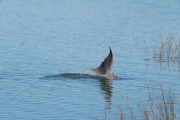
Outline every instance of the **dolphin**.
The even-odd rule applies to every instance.
[[[98,75],[101,75],[105,77],[110,80],[119,79],[119,77],[115,75],[112,71],[112,66],[114,62],[114,58],[113,53],[109,45],[110,52],[109,53],[109,54],[104,60],[98,68],[92,69],[91,70],[92,72]]]

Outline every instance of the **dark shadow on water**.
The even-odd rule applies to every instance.
[[[42,77],[40,78],[43,79],[56,79],[54,80],[62,78],[73,79],[89,79],[100,80],[104,80],[102,81],[107,80],[107,81],[111,81],[113,80],[108,80],[106,77],[98,75],[87,74],[81,73],[61,73],[57,75],[50,75]],[[123,78],[121,78],[116,79],[119,80]]]
[[[94,75],[88,74],[74,73],[60,73],[59,76],[61,77],[73,79],[93,79],[102,80],[107,79],[105,77],[101,76]]]
[[[62,78],[73,79],[91,79],[102,80],[106,79],[106,78],[102,76],[98,76],[89,74],[73,73],[61,73],[58,75],[51,75],[43,77],[41,78],[44,79],[58,79]]]

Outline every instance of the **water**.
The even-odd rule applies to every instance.
[[[169,63],[169,68],[167,62],[160,64],[152,60],[152,54],[150,56],[150,62],[143,60],[146,56],[146,48],[144,40],[146,39],[149,52],[152,53],[153,47],[160,42],[162,37],[166,38],[171,32],[177,41],[180,37],[180,21],[180,2],[177,0],[168,0],[150,1],[140,0],[134,1],[128,0],[124,1],[119,0],[107,1],[102,0],[94,1],[70,0],[72,1],[58,0],[36,1],[0,0],[0,7],[0,69],[0,119],[94,119],[116,119],[120,116],[118,107],[121,105],[126,109],[129,104],[137,115],[141,115],[137,107],[139,97],[146,101],[148,98],[148,83],[157,88],[161,83],[167,91],[170,87],[175,95],[179,95],[180,91],[179,72],[177,65],[173,63]],[[91,74],[89,70],[98,66],[109,52],[108,46],[111,46],[115,56],[115,61],[113,71],[122,79],[112,81],[102,80],[83,77],[75,78],[58,76],[59,73],[70,73]],[[180,111],[180,105],[177,103],[177,117],[179,117]]]

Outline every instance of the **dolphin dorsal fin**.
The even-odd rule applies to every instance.
[[[112,70],[112,66],[114,61],[113,54],[111,48],[109,46],[110,51],[109,55],[104,59],[104,63],[106,67],[107,70]]]
[[[113,60],[114,62],[113,55],[111,48],[109,46],[110,51],[108,55],[101,64],[98,68],[94,69],[91,70],[94,72],[100,74],[105,75],[107,71],[111,71],[112,70]]]

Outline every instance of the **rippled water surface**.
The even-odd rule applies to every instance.
[[[179,71],[177,64],[164,62],[161,64],[152,60],[153,48],[155,44],[159,44],[162,38],[166,38],[171,33],[177,41],[180,37],[180,2],[177,0],[153,0],[149,1],[145,0],[114,0],[110,1],[106,0],[85,0],[39,0],[35,1],[15,0],[0,0],[0,95],[0,119],[24,119],[28,120],[37,119],[78,119],[118,119],[121,104],[126,111],[130,105],[138,120],[142,112],[137,108],[140,97],[144,101],[148,100],[148,91],[147,86],[158,87],[160,83],[167,91],[170,87],[176,98],[175,104],[177,111],[177,117],[180,117],[180,104],[178,104],[180,91]],[[109,45],[112,48],[115,58],[113,69],[114,73],[122,79],[111,81],[92,75],[90,69],[98,66],[109,52]],[[146,44],[149,50],[150,58],[149,62],[145,61],[146,53]]]

